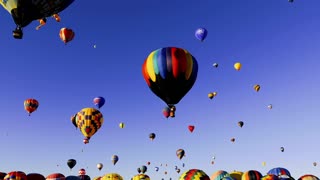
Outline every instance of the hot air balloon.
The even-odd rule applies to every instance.
[[[260,89],[260,85],[256,84],[255,86],[254,84],[254,89],[257,93]]]
[[[289,171],[285,168],[279,167],[275,167],[277,168],[274,168],[268,171],[267,174],[272,174],[280,177],[281,176],[285,175],[286,176],[291,177],[291,175]]]
[[[269,104],[268,107],[268,109],[272,109],[272,104]]]
[[[117,155],[113,155],[111,158],[111,160],[114,166],[117,162],[118,162],[119,158]]]
[[[213,67],[217,68],[218,67],[218,63],[214,63],[213,66]]]
[[[231,138],[230,142],[231,140],[231,142],[235,142],[235,138]]]
[[[120,175],[116,173],[107,173],[109,174],[105,174],[101,179],[102,180],[123,180],[123,177]]]
[[[5,177],[2,179],[7,180],[27,180],[27,176],[24,172],[20,171],[13,171],[8,173],[7,173]]]
[[[86,173],[85,169],[81,168],[80,170],[79,168],[78,175],[86,175]]]
[[[0,180],[3,180],[4,178],[7,174],[3,172],[0,172]]]
[[[265,166],[266,164],[266,162],[262,162],[262,166]]]
[[[175,170],[177,171],[175,172],[180,173],[181,170],[179,168]]]
[[[284,147],[282,147],[280,148],[281,152],[284,152]]]
[[[70,175],[72,176],[68,176],[64,179],[67,180],[82,180],[77,176]]]
[[[73,40],[73,39],[75,35],[74,31],[72,29],[66,28],[61,28],[59,34],[61,40],[66,44],[72,40]]]
[[[42,174],[36,173],[30,173],[27,175],[27,179],[30,180],[45,180],[45,178]]]
[[[125,124],[121,122],[119,125],[120,128],[124,128]]]
[[[144,63],[142,67],[142,73],[145,80],[147,84],[151,91],[166,103],[173,113],[176,110],[171,108],[173,108],[175,104],[178,104],[181,99],[187,94],[192,87],[196,80],[197,76],[198,68],[198,64],[196,60],[187,50],[175,47],[164,47],[166,48],[161,48],[154,51],[148,56]]]
[[[150,165],[152,163],[148,162],[147,161],[147,165]]]
[[[242,176],[241,180],[260,180],[262,176],[262,175],[259,171],[255,170],[248,170],[250,171],[244,172],[244,174]]]
[[[306,174],[298,178],[298,180],[319,180],[319,178],[317,176],[309,174]]]
[[[140,173],[141,173],[141,171],[140,166],[138,169],[137,167],[137,172]]]
[[[72,169],[76,164],[77,163],[75,159],[69,159],[67,162],[67,164],[70,169],[71,171]]]
[[[95,106],[100,109],[105,103],[105,99],[102,97],[100,96],[93,99],[93,101]]]
[[[82,180],[91,180],[91,178],[87,175],[78,175],[79,179]]]
[[[185,151],[182,149],[178,149],[176,152],[177,157],[181,160],[185,155]]]
[[[228,172],[221,170],[219,170],[217,171],[211,175],[210,180],[222,180],[222,178],[230,176],[228,173]]]
[[[313,166],[317,166],[317,162],[313,162]]]
[[[195,32],[195,37],[202,42],[204,41],[207,36],[207,30],[204,28],[198,28]]]
[[[76,117],[76,121],[78,124],[78,126],[83,135],[85,136],[84,143],[89,143],[89,139],[99,130],[102,125],[104,121],[102,113],[100,111],[93,108],[85,108],[78,112]]]
[[[243,65],[239,62],[236,62],[234,65],[235,70],[240,71],[240,70],[242,66]]]
[[[99,170],[100,172],[103,167],[103,164],[101,163],[99,163],[98,162],[97,167]]]
[[[65,180],[65,176],[63,174],[59,173],[55,173],[48,175],[46,178],[46,180]]]
[[[208,98],[213,99],[217,94],[217,92],[212,92],[208,94]]]
[[[278,176],[271,174],[267,174],[269,175],[262,176],[261,179],[262,180],[279,180]]]
[[[28,113],[30,117],[31,113],[35,111],[35,109],[36,111],[39,105],[39,102],[35,99],[28,99],[24,101],[24,107],[27,112],[28,112]]]
[[[76,127],[77,130],[78,126],[77,128],[76,115],[78,114],[73,114],[75,115],[71,116],[71,120],[72,124]]]
[[[241,178],[243,174],[243,172],[239,171],[232,171],[234,172],[230,172],[229,175],[235,180],[241,180]]]
[[[163,112],[163,114],[167,119],[170,115],[170,108],[169,107],[165,107],[162,112]]]
[[[159,167],[155,167],[155,171],[159,171]]]
[[[204,171],[197,169],[191,169],[187,171],[180,175],[179,180],[210,180],[210,178]]]
[[[16,29],[13,32],[13,37],[17,39],[22,39],[23,35],[23,28],[29,25],[32,21],[36,20],[41,19],[55,15],[67,8],[68,6],[74,2],[74,0],[61,0],[57,1],[47,0],[37,0],[11,1],[6,0],[4,1],[0,1],[0,3],[3,7],[6,10],[10,13],[16,25]]]
[[[140,167],[141,173],[145,174],[143,173],[147,172],[147,166],[143,165]]]
[[[193,125],[189,125],[188,128],[191,133],[194,131],[195,126]]]
[[[242,128],[242,127],[244,124],[244,122],[243,121],[239,121],[238,124],[238,126]]]
[[[130,179],[132,180],[150,180],[150,177],[148,175],[144,174],[137,174],[139,175],[135,175],[135,176]]]
[[[149,136],[149,138],[153,141],[155,138],[156,137],[155,133],[150,133]]]

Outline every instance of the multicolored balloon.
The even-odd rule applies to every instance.
[[[187,171],[182,174],[179,178],[179,180],[210,180],[210,178],[204,171],[197,169],[191,169]]]
[[[9,172],[8,175],[7,173],[3,180],[27,180],[27,176],[24,172],[20,171],[11,171],[13,172]]]
[[[181,160],[185,155],[185,151],[182,149],[178,149],[176,152],[177,157]]]
[[[74,31],[72,29],[66,28],[61,28],[59,34],[61,40],[66,44],[71,41],[72,41],[75,35]]]
[[[29,116],[30,116],[32,112],[36,111],[39,105],[39,102],[35,99],[28,99],[24,101],[24,107],[27,112],[28,112]]]
[[[195,58],[186,50],[181,48],[173,47],[164,47],[166,48],[161,48],[154,51],[149,54],[142,66],[142,73],[145,80],[147,84],[151,91],[166,103],[170,108],[179,103],[179,102],[189,91],[193,86],[196,80],[198,71],[198,64]]]
[[[244,172],[244,174],[242,176],[241,180],[260,180],[262,176],[262,175],[259,171],[255,170],[251,170]]]
[[[89,143],[89,139],[100,129],[104,121],[102,113],[98,110],[93,108],[85,108],[78,112],[76,118],[77,125],[84,136],[85,136],[84,143]]]
[[[55,173],[48,175],[46,178],[46,180],[65,180],[65,176],[63,174],[59,173]]]
[[[229,173],[225,171],[221,170],[219,170],[217,171],[211,175],[210,180],[221,180],[225,177],[230,177]]]
[[[119,158],[117,155],[113,155],[111,158],[111,160],[114,166],[117,162],[118,162]]]

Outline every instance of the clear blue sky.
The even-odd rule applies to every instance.
[[[20,40],[13,39],[12,34],[15,24],[7,11],[0,9],[0,26],[1,68],[0,73],[1,87],[0,91],[1,129],[0,171],[7,172],[21,170],[27,173],[36,172],[45,175],[58,172],[68,175],[75,175],[80,168],[87,168],[87,174],[92,177],[112,172],[120,173],[127,180],[137,173],[136,168],[150,161],[147,173],[152,179],[176,179],[180,176],[173,170],[176,165],[181,168],[181,173],[192,168],[201,169],[210,176],[217,170],[242,171],[253,169],[260,171],[264,175],[269,170],[275,167],[286,167],[295,179],[307,173],[319,176],[319,166],[313,167],[312,162],[319,162],[319,116],[320,98],[319,94],[320,22],[319,0],[297,0],[293,3],[283,0],[172,0],[152,1],[148,0],[130,1],[76,1],[61,14],[61,22],[57,23],[51,17],[45,26],[36,32],[37,21],[32,23],[24,29],[24,38]],[[176,117],[172,119],[165,119],[162,114],[163,102],[150,91],[142,76],[141,68],[145,59],[153,50],[168,46],[174,46],[187,49],[197,59],[199,66],[198,78],[194,86],[177,106]],[[70,116],[86,107],[93,107],[93,99],[97,96],[103,96],[107,102],[101,109],[105,120],[103,126],[91,139],[89,144],[83,145],[83,136],[70,122]],[[75,35],[74,40],[66,45],[59,39],[59,30],[63,27],[73,28]],[[36,98],[40,104],[39,108],[29,117],[23,106],[23,101],[28,98]],[[194,33],[198,27],[205,27],[208,31],[208,36],[202,43],[195,38]],[[69,158],[74,158],[79,162],[71,173],[66,164]],[[174,153],[181,148],[185,150],[186,156],[180,161]],[[241,62],[243,66],[240,72],[235,71],[232,65],[236,62]],[[212,91],[217,91],[218,95],[212,100],[208,99],[207,94]],[[119,155],[119,162],[114,166],[111,161],[113,154]],[[253,90],[253,84],[261,84],[261,89],[258,93]],[[189,124],[196,125],[193,134],[187,130]],[[152,143],[148,136],[153,131],[157,136]],[[104,167],[100,173],[96,167],[96,163],[103,163]],[[237,126],[238,121],[244,121],[243,129]],[[125,123],[125,129],[118,128],[120,121]],[[211,164],[212,155],[216,157],[215,164]],[[211,66],[216,62],[220,65],[217,69]],[[272,111],[267,108],[268,104],[274,105]],[[235,144],[229,141],[232,137],[236,138]],[[158,173],[154,169],[155,165],[160,167]],[[285,148],[284,152],[279,151],[281,146]],[[266,167],[262,166],[262,161],[266,161]],[[160,163],[169,165],[161,168]]]

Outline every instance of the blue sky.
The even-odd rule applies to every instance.
[[[36,31],[37,21],[24,28],[24,37],[21,41],[13,39],[12,34],[15,24],[7,11],[0,9],[1,23],[0,46],[2,51],[0,78],[2,86],[0,90],[1,130],[0,170],[6,172],[21,170],[27,173],[36,172],[46,175],[56,172],[74,176],[80,168],[87,168],[87,174],[92,177],[112,172],[120,173],[127,180],[137,173],[136,168],[150,161],[147,173],[152,179],[176,179],[180,176],[173,170],[176,165],[181,168],[181,173],[192,168],[203,169],[209,176],[218,170],[232,171],[236,170],[245,171],[255,169],[266,175],[268,170],[278,166],[287,168],[295,179],[307,173],[319,176],[319,166],[314,167],[311,163],[320,161],[318,152],[319,102],[319,81],[318,60],[320,56],[319,9],[320,2],[313,0],[304,1],[300,0],[290,3],[286,0],[259,1],[255,0],[214,0],[194,1],[171,0],[153,1],[142,0],[138,1],[75,1],[71,6],[61,13],[61,22],[57,23],[51,18],[47,20],[47,25]],[[199,65],[198,77],[194,86],[177,106],[176,117],[172,119],[166,119],[161,115],[165,104],[150,91],[142,76],[141,69],[144,60],[153,50],[168,46],[174,46],[187,49],[197,60]],[[89,144],[83,145],[83,136],[70,122],[70,116],[86,107],[93,107],[93,99],[97,96],[103,96],[107,102],[101,109],[105,120],[103,126],[91,139]],[[36,98],[41,105],[29,118],[23,107],[23,101],[28,98]],[[59,30],[63,27],[74,29],[75,39],[66,45],[59,39]],[[194,33],[198,27],[205,27],[208,31],[208,36],[202,43],[195,38]],[[75,158],[78,162],[73,171],[69,171],[66,163],[69,158]],[[185,150],[186,156],[180,161],[174,153],[181,148]],[[241,62],[243,66],[240,72],[233,70],[234,62]],[[213,100],[207,99],[207,93],[217,90],[218,94]],[[113,154],[119,155],[119,162],[114,166],[111,161]],[[258,93],[253,90],[253,84],[260,84],[261,89]],[[157,135],[153,142],[147,137],[152,131]],[[96,167],[96,163],[103,163],[104,167],[100,173]],[[196,125],[193,133],[188,132],[188,125]],[[243,129],[237,126],[238,121],[244,121]],[[118,128],[120,121],[125,123],[125,129]],[[215,164],[211,164],[212,155],[216,157]],[[272,111],[267,108],[268,104],[274,105]],[[218,68],[211,67],[214,62],[219,64]],[[236,138],[235,144],[229,141],[232,137]],[[157,173],[154,169],[155,165],[160,168]],[[285,148],[284,152],[279,151],[281,146]],[[266,161],[266,167],[262,166],[262,161]]]

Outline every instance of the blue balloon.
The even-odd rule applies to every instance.
[[[195,32],[195,36],[198,40],[203,41],[204,41],[204,40],[207,36],[207,30],[204,28],[198,28]]]
[[[94,101],[95,106],[98,106],[96,107],[101,108],[105,103],[105,99],[104,98],[99,96],[99,97],[94,98],[93,103]]]

